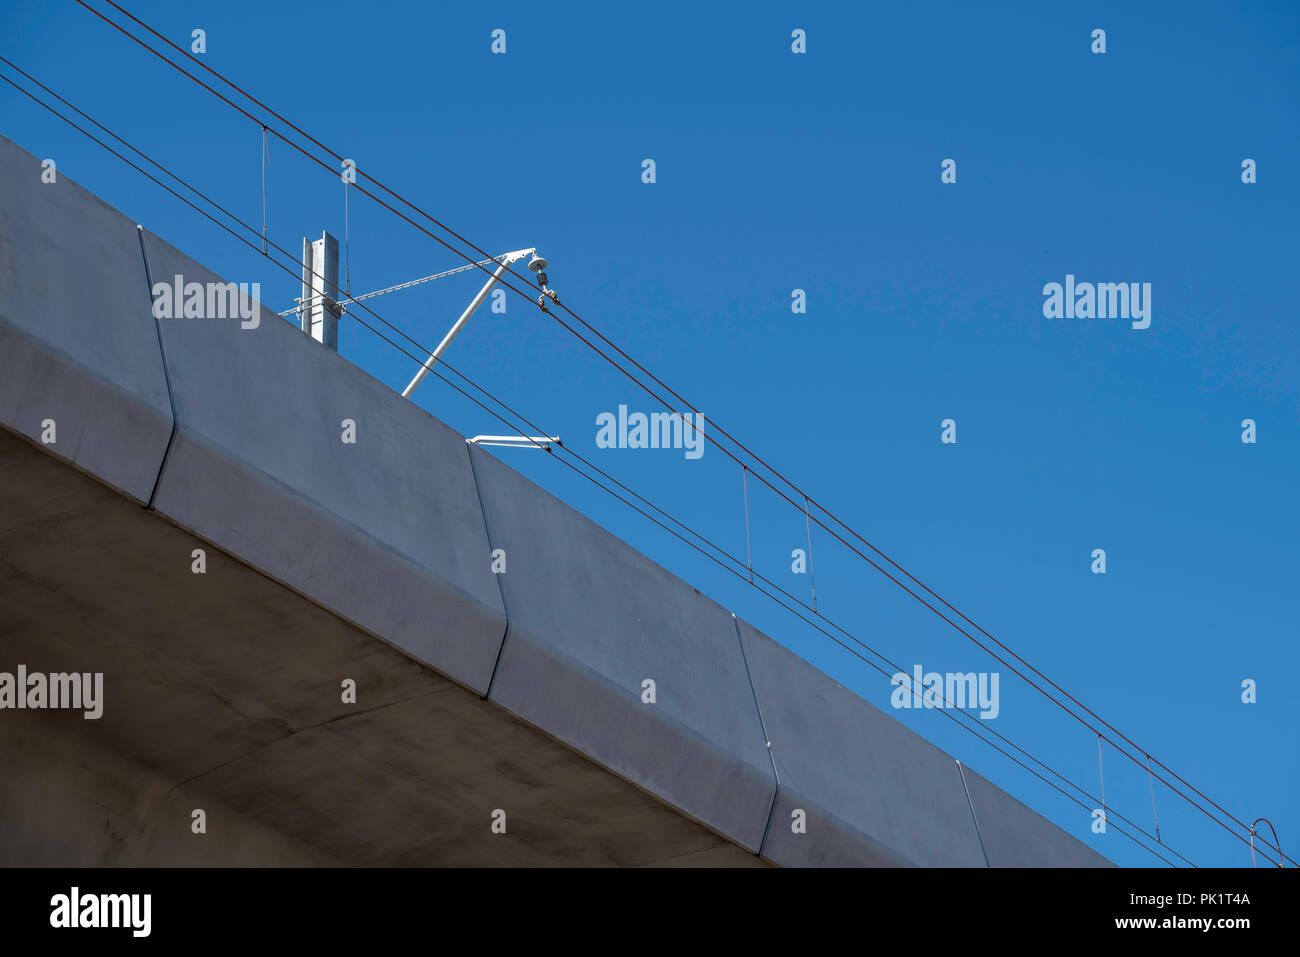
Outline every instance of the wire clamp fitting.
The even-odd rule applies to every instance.
[[[538,297],[538,304],[543,312],[550,312],[545,300],[549,299],[558,305],[558,299],[554,290],[549,288],[549,281],[546,271],[547,261],[543,258],[534,255],[533,259],[529,264],[529,269],[536,274],[538,287],[541,291]]]

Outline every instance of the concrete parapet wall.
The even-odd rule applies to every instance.
[[[256,327],[234,319],[160,318],[162,345],[176,406],[176,434],[158,485],[153,507],[175,521],[478,692],[486,693],[506,627],[501,597],[490,568],[490,553],[464,438],[352,364],[263,308]],[[144,244],[154,281],[221,282],[219,278],[146,230]]]
[[[149,499],[173,428],[163,363],[150,308],[137,228],[133,222],[63,176],[51,184],[42,183],[40,160],[0,136],[0,422],[38,442],[49,433],[45,422],[54,422],[53,442],[45,441],[45,448],[141,503]]]
[[[500,578],[510,624],[491,694],[493,701],[752,850],[758,850],[775,788],[753,695],[729,612],[484,451],[472,448],[476,476],[493,546],[504,550],[508,569]]]

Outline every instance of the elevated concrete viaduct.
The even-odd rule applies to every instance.
[[[877,709],[329,349],[259,306],[259,320],[154,317],[151,282],[220,282],[220,278],[67,179],[42,185],[39,159],[0,137],[0,671],[103,673],[103,717],[87,720],[79,710],[0,708],[0,863],[8,865],[317,865],[1106,866],[1102,857]],[[641,703],[644,678],[656,680],[656,704]],[[492,573],[490,554],[507,553],[508,573]],[[354,421],[356,444],[341,442],[342,420]],[[806,813],[807,833],[791,831],[793,811]],[[355,681],[356,703],[344,702],[343,682]],[[194,833],[195,810],[202,810],[207,833]]]

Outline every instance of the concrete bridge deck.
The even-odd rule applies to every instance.
[[[979,776],[941,751],[330,350],[263,309],[255,329],[236,320],[154,318],[151,281],[220,282],[211,272],[64,177],[42,185],[39,160],[0,137],[0,671],[104,673],[104,716],[87,721],[79,711],[0,709],[0,862],[5,864],[686,865],[1106,866],[1107,860]],[[655,679],[657,702],[642,704],[641,681]],[[206,811],[207,834],[191,832],[193,809]],[[507,553],[508,573],[492,574],[490,554]],[[356,423],[357,443],[340,441],[342,419]],[[807,834],[789,827],[795,809],[807,813]],[[343,680],[356,682],[356,704],[342,701]],[[194,549],[205,550],[206,573],[192,571]],[[506,833],[492,831],[494,811],[505,811]]]

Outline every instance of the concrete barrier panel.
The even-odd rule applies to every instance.
[[[1105,867],[1114,866],[1110,861],[966,766],[964,775],[974,813],[991,867]],[[1080,809],[1081,820],[1091,821],[1086,811]]]
[[[782,866],[986,866],[957,765],[953,758],[746,623],[736,619],[760,709],[770,740],[780,782],[776,804],[763,848],[763,856]],[[807,833],[794,833],[792,813],[799,808],[807,813]]]
[[[471,452],[492,546],[505,550],[507,569],[500,577],[510,624],[490,697],[505,708],[747,848],[757,851],[775,789],[755,704],[731,616],[725,609],[476,446]],[[655,704],[643,703],[643,681],[654,680]]]
[[[0,423],[41,443],[45,420],[54,420],[54,443],[41,445],[140,502],[148,501],[173,427],[170,404],[136,225],[59,172],[55,183],[42,183],[41,160],[0,136]]]
[[[173,386],[178,430],[159,482],[154,507],[173,520],[479,693],[486,693],[506,626],[464,437],[261,306],[256,327],[237,318],[160,318],[164,356]],[[153,282],[221,283],[218,277],[146,230],[145,243]],[[353,423],[355,442],[345,442],[345,419]]]

